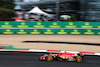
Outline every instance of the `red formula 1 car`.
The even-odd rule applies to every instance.
[[[62,61],[71,61],[82,62],[84,56],[82,52],[76,54],[74,53],[64,52],[66,53],[53,53],[55,54],[49,53],[44,55],[39,58],[40,60],[51,61],[55,60]]]

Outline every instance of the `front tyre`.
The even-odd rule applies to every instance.
[[[51,56],[47,56],[46,59],[48,61],[53,61],[53,57]]]

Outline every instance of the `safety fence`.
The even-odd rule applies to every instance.
[[[80,34],[91,35],[100,35],[100,22],[21,22],[9,21],[11,22],[7,21],[0,21],[0,34],[73,34],[80,35],[78,34],[82,35]]]
[[[30,27],[37,28],[100,28],[100,22],[21,22],[9,21],[11,22],[7,21],[0,21],[0,27],[19,27],[20,28],[25,27],[23,28],[27,27],[26,28]]]
[[[93,35],[100,35],[100,30],[96,29],[98,30],[85,29],[0,29],[0,34],[78,34],[76,35],[80,34]]]

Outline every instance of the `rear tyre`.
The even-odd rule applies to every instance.
[[[82,57],[81,56],[77,56],[76,58],[76,62],[78,62],[78,63],[82,62]]]

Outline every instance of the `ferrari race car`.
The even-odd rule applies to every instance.
[[[38,59],[42,61],[44,60],[45,61],[51,61],[55,60],[62,61],[71,61],[82,62],[84,55],[82,52],[75,54],[77,53],[73,53],[66,52],[62,53],[49,53],[45,54]]]

